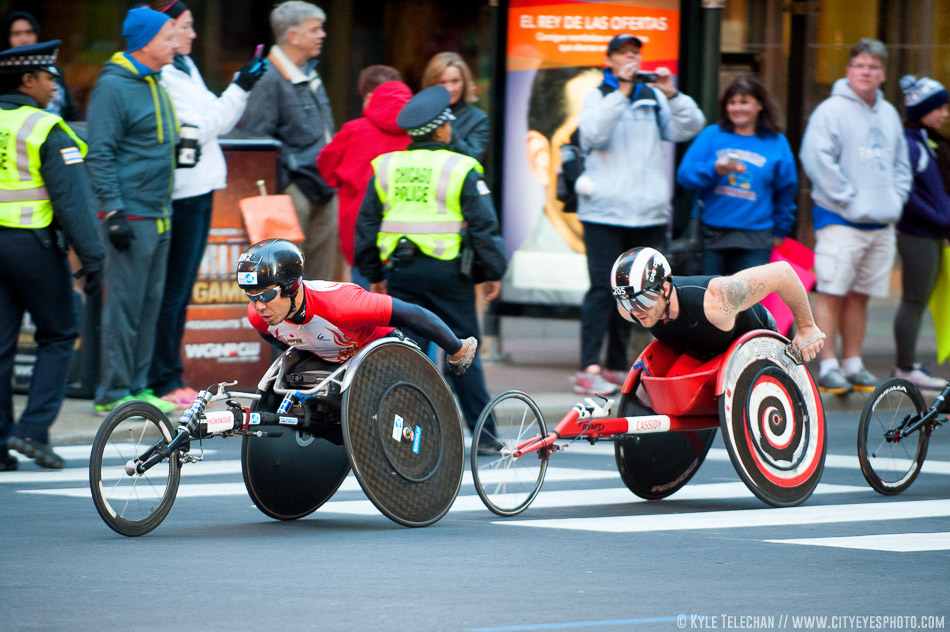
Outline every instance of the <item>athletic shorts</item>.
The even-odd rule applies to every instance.
[[[817,277],[816,289],[820,292],[836,296],[843,296],[852,292],[878,297],[888,296],[896,248],[895,228],[891,225],[878,230],[862,230],[839,224],[831,224],[816,231],[815,270]]]

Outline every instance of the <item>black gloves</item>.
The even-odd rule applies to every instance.
[[[121,252],[128,250],[134,237],[134,234],[126,216],[124,210],[117,210],[108,215],[106,221],[106,230],[110,242],[115,249]]]
[[[83,274],[85,278],[83,289],[84,294],[91,297],[98,295],[101,291],[103,279],[103,271],[100,269],[93,271],[88,271]]]
[[[254,57],[251,61],[244,65],[235,78],[233,82],[247,92],[250,92],[256,83],[268,68],[268,64],[267,60],[260,57]]]

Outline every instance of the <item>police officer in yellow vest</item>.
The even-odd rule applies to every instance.
[[[58,413],[67,388],[67,375],[79,329],[79,318],[74,308],[72,279],[69,264],[59,242],[60,233],[77,253],[83,267],[75,276],[85,276],[84,291],[90,295],[100,290],[105,251],[94,220],[95,202],[83,160],[87,147],[60,117],[43,111],[57,90],[55,60],[59,40],[0,51],[0,471],[17,469],[18,461],[8,450],[14,449],[47,468],[63,468],[64,460],[49,447],[48,430]],[[35,324],[36,358],[31,379],[27,405],[16,425],[13,420],[11,374],[24,311],[28,312]]]
[[[449,108],[450,94],[443,86],[435,86],[418,93],[401,111],[396,121],[413,139],[407,150],[385,154],[373,160],[374,175],[370,181],[359,212],[355,235],[355,262],[360,272],[371,281],[371,289],[427,308],[444,320],[458,338],[479,337],[474,288],[475,283],[482,283],[486,300],[496,298],[506,263],[490,192],[483,178],[483,168],[475,159],[449,150],[452,114]],[[449,375],[468,427],[472,429],[489,398],[478,355],[463,376]],[[413,336],[424,350],[429,341]]]

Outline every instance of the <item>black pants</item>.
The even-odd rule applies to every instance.
[[[68,372],[72,358],[74,344],[79,334],[79,321],[74,304],[71,277],[67,260],[55,246],[43,246],[32,229],[0,229],[0,453],[4,452],[10,434],[48,444],[48,429],[57,416],[66,393]],[[27,405],[14,429],[11,380],[15,353],[24,311],[29,313],[35,325],[36,359],[30,384]]]
[[[202,195],[173,201],[171,244],[167,264],[166,281],[156,331],[156,339],[148,377],[148,385],[158,397],[185,386],[182,380],[183,366],[181,355],[181,346],[187,314],[187,308],[200,264],[204,254],[210,228],[213,200],[213,192]]]
[[[916,350],[922,317],[938,279],[942,254],[942,240],[918,237],[897,233],[897,247],[901,259],[902,277],[902,298],[894,322],[894,332],[897,366],[909,370],[916,361]]]
[[[480,337],[475,302],[474,287],[470,279],[464,277],[459,273],[457,260],[445,261],[419,254],[411,263],[386,270],[386,278],[389,294],[395,298],[427,308],[442,319],[457,337],[464,339],[469,336]],[[490,399],[484,377],[480,354],[476,354],[473,363],[463,375],[457,376],[444,370],[459,400],[463,416],[470,430],[473,430],[480,414]],[[419,344],[424,354],[428,348],[429,341],[411,330],[403,328],[404,332]]]
[[[667,242],[665,225],[639,228],[631,228],[584,222],[584,239],[586,247],[590,287],[585,296],[581,309],[581,370],[591,365],[599,365],[602,347],[606,336],[606,355],[604,365],[606,369],[625,371],[629,368],[627,348],[632,324],[620,316],[612,294],[610,274],[614,263],[622,253],[631,248],[649,246],[664,252]]]

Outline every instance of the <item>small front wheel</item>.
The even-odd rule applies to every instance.
[[[163,413],[154,406],[145,402],[135,401],[124,404],[117,408],[104,420],[97,433],[91,450],[89,472],[91,493],[98,513],[110,528],[124,536],[138,536],[146,534],[158,526],[168,514],[176,497],[180,480],[180,463],[177,451],[142,474],[127,474],[126,466],[149,448],[159,442],[169,443],[175,435],[171,424]]]
[[[534,402],[527,394],[517,391],[506,391],[493,399],[481,414],[473,434],[471,454],[471,466],[476,491],[488,509],[500,516],[514,516],[525,510],[532,502],[540,490],[545,475],[548,459],[547,453],[531,452],[516,458],[511,453],[518,446],[530,440],[547,436],[542,414]]]
[[[924,427],[907,435],[902,433],[905,426],[921,417],[927,411],[924,399],[916,386],[905,379],[891,378],[882,383],[870,396],[861,415],[857,440],[858,456],[863,476],[873,489],[884,495],[895,495],[907,489],[917,477],[926,456],[929,440]]]

